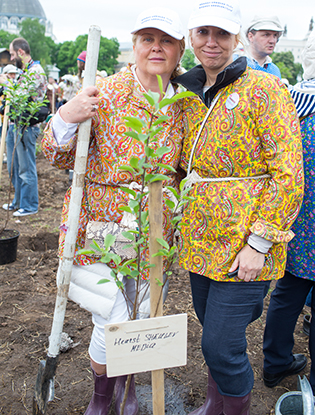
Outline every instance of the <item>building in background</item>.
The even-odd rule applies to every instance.
[[[295,62],[300,63],[302,63],[301,54],[306,44],[308,38],[311,32],[313,31],[314,27],[314,23],[313,16],[310,21],[309,27],[307,32],[305,38],[301,40],[297,40],[289,39],[287,37],[287,29],[285,25],[285,27],[283,35],[280,39],[275,48],[275,52],[278,53],[283,52],[287,52],[291,51],[294,57]]]
[[[50,36],[54,39],[52,23],[47,19],[44,11],[41,5],[39,0],[0,0],[0,29],[4,30],[10,33],[19,34],[19,25],[24,19],[31,18],[38,18],[41,24],[45,25],[46,31],[46,36]]]

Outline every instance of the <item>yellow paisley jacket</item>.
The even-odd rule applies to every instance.
[[[128,131],[123,116],[136,116],[148,121],[147,111],[152,114],[153,109],[141,95],[145,92],[135,79],[129,66],[125,72],[120,72],[112,76],[98,80],[97,84],[100,94],[99,110],[92,120],[91,136],[87,162],[86,185],[86,193],[91,214],[90,220],[120,222],[122,218],[122,213],[118,208],[128,204],[128,195],[119,189],[121,185],[125,186],[134,181],[141,182],[139,177],[134,178],[130,172],[119,170],[120,165],[130,165],[130,159],[135,156],[141,158],[144,154],[143,144],[123,134]],[[156,146],[169,146],[169,151],[158,162],[178,168],[179,161],[182,145],[182,111],[178,103],[168,106],[167,114],[171,118],[162,124],[163,129],[158,135]],[[52,165],[62,169],[73,169],[77,138],[77,134],[65,145],[58,146],[53,136],[51,124],[46,127],[42,144],[42,150]],[[84,195],[81,209],[76,251],[84,247],[86,227],[89,219],[86,200]],[[65,196],[62,214],[62,221],[60,229],[60,245],[59,255],[62,257],[67,224],[71,188],[69,188]],[[164,237],[171,246],[173,239],[173,230],[171,224],[171,212],[164,202],[163,215]],[[75,264],[86,265],[96,261],[95,257],[78,255],[75,258]],[[159,172],[166,175],[172,179],[166,183],[172,186],[178,185],[178,178],[168,170],[159,168]]]
[[[179,264],[186,269],[219,281],[236,281],[236,279],[228,279],[227,274],[237,254],[245,244],[251,232],[274,242],[266,257],[264,268],[257,280],[268,280],[282,278],[285,268],[287,244],[294,235],[289,229],[297,216],[302,202],[304,182],[302,152],[299,124],[294,104],[286,87],[277,77],[247,68],[243,74],[235,81],[223,88],[221,95],[206,124],[195,151],[192,166],[201,177],[213,178],[258,176],[266,173],[270,174],[271,179],[259,179],[195,184],[190,191],[189,195],[195,198],[184,211],[180,242]],[[208,109],[199,97],[185,99],[183,106],[185,131],[181,165],[187,171],[188,162],[196,135]],[[238,104],[233,107],[232,101]]]

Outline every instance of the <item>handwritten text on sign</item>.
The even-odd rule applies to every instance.
[[[111,377],[142,372],[186,365],[187,359],[187,314],[174,315],[152,318],[144,320],[139,320],[105,325],[106,352],[107,354],[107,375]]]

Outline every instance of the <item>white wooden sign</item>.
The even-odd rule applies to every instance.
[[[165,316],[105,325],[105,332],[107,363],[107,373],[108,377],[112,377],[186,365],[187,361],[187,314],[179,314],[175,315]]]

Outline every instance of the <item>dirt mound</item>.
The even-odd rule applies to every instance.
[[[19,249],[23,248],[24,249],[29,249],[33,251],[41,251],[54,250],[58,249],[58,233],[40,232],[37,235],[31,236],[21,235],[18,242]]]

